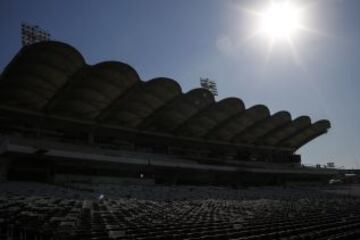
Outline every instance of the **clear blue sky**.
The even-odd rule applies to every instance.
[[[185,91],[199,86],[199,77],[208,77],[217,81],[220,94],[219,99],[231,96],[241,97],[247,107],[260,103],[267,105],[272,113],[282,110],[288,110],[294,118],[301,115],[308,115],[315,121],[325,118],[331,120],[332,126],[329,132],[299,150],[305,164],[325,163],[332,160],[339,166],[360,168],[360,109],[358,105],[360,101],[360,46],[360,0],[344,0],[300,1],[311,4],[306,8],[306,25],[321,33],[301,33],[295,40],[298,57],[295,61],[287,44],[276,43],[269,58],[267,52],[268,42],[261,38],[247,38],[254,27],[252,17],[247,13],[239,10],[239,7],[252,8],[267,4],[267,0],[136,0],[79,0],[75,1],[35,0],[30,1],[2,0],[0,4],[0,69],[4,68],[21,46],[20,41],[20,25],[22,21],[38,25],[50,31],[53,39],[66,42],[76,47],[90,64],[105,60],[119,60],[130,64],[136,69],[143,80],[165,75],[179,81]]]

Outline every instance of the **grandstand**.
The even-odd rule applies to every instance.
[[[14,240],[25,239],[47,240],[84,239],[102,240],[121,239],[170,239],[209,240],[213,239],[264,240],[280,239],[285,240],[337,240],[360,239],[360,219],[358,187],[322,186],[339,173],[336,169],[328,169],[304,167],[296,150],[329,130],[331,123],[327,120],[312,122],[308,116],[292,117],[286,110],[271,114],[265,105],[257,105],[246,108],[241,99],[233,97],[216,101],[211,93],[204,89],[194,89],[184,94],[176,81],[165,77],[143,81],[131,66],[114,61],[88,65],[77,50],[65,43],[46,41],[23,47],[10,62],[2,74],[0,81],[0,239]]]
[[[229,184],[242,185],[277,184],[296,181],[319,182],[327,181],[334,171],[301,167],[301,157],[294,152],[303,145],[328,131],[331,123],[327,120],[322,120],[312,123],[308,116],[302,116],[292,119],[290,113],[283,111],[271,114],[265,105],[257,105],[247,108],[239,98],[231,97],[216,102],[210,91],[200,88],[183,93],[178,83],[174,80],[162,77],[143,82],[136,71],[129,65],[114,61],[103,62],[93,65],[88,65],[80,53],[72,47],[64,43],[52,41],[46,41],[23,47],[6,67],[0,79],[0,94],[1,172],[2,179],[33,180],[59,183],[76,181],[95,182],[128,182],[184,184]]]

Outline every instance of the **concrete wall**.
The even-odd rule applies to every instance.
[[[53,178],[54,183],[59,184],[76,183],[97,184],[109,184],[130,185],[150,185],[154,184],[154,180],[152,179],[144,178],[146,179],[138,178],[125,178],[117,177],[95,176],[78,175],[66,174],[55,174]]]

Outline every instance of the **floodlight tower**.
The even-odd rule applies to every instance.
[[[200,78],[200,86],[205,89],[209,90],[214,96],[218,96],[218,93],[217,86],[215,81],[211,80],[208,78]]]
[[[26,23],[22,23],[21,26],[21,36],[22,46],[24,46],[31,45],[31,44],[43,41],[49,41],[50,39],[50,33],[36,25],[31,25]]]

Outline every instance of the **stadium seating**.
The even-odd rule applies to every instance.
[[[360,221],[359,198],[343,195],[330,194],[311,189],[265,187],[240,190],[216,187],[178,186],[122,186],[96,185],[91,192],[88,185],[85,192],[79,189],[85,186],[78,185],[72,188],[29,182],[8,182],[0,184],[0,239],[98,239],[202,239],[236,239],[240,240],[271,239],[295,240],[318,239],[322,240],[360,239]]]

